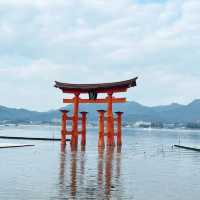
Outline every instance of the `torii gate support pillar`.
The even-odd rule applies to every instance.
[[[81,140],[81,144],[83,147],[86,143],[86,123],[87,117],[86,119],[87,112],[80,112],[82,116],[82,131],[81,132],[82,136]]]
[[[63,146],[64,145],[65,146],[66,145],[66,141],[67,127],[67,113],[70,111],[64,110],[60,110],[62,114],[62,121],[61,136],[61,145]]]
[[[105,143],[104,145],[104,113],[107,111],[103,110],[97,110],[99,114],[99,131],[98,146],[100,147],[104,147]]]
[[[72,130],[71,145],[75,147],[76,147],[78,143],[78,115],[79,101],[79,97],[80,93],[75,93],[75,96],[73,100],[74,102],[73,116],[72,123]]]
[[[115,112],[117,115],[117,146],[121,146],[122,144],[122,129],[121,131],[122,127],[121,129],[122,125],[122,116],[123,112]]]
[[[107,98],[108,102],[107,115],[107,146],[113,146],[115,145],[114,138],[114,124],[113,111],[112,106],[113,96],[112,98],[113,93],[108,93],[108,97]]]

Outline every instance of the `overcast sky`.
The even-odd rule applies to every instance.
[[[121,94],[132,100],[148,105],[168,104],[174,102],[186,104],[196,98],[200,98],[200,0],[55,0],[0,0],[0,105],[12,107],[21,107],[36,110],[42,110],[55,109],[62,105],[63,94],[57,89],[53,87],[55,80],[66,82],[79,83],[108,82],[124,80],[138,76],[138,86],[129,90],[127,94]]]

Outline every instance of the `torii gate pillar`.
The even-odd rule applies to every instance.
[[[86,143],[86,118],[87,112],[81,112],[82,116],[82,133],[81,131],[82,136],[81,140],[81,144],[83,147]]]
[[[107,96],[108,101],[107,116],[107,146],[113,146],[115,145],[114,138],[114,121],[113,116],[112,101],[112,97],[113,93],[108,93],[108,98]]]
[[[105,143],[104,142],[104,113],[107,111],[103,110],[97,110],[99,114],[99,131],[98,146],[100,147],[104,147]]]
[[[73,146],[77,146],[78,142],[78,115],[79,101],[79,97],[80,93],[75,93],[75,96],[73,100],[74,100],[73,118],[72,121],[72,132],[71,145]]]
[[[66,124],[67,126],[67,113],[70,111],[64,110],[60,110],[62,114],[62,122],[61,137],[61,145],[66,145],[66,140],[67,128]]]
[[[122,125],[122,116],[123,112],[115,112],[117,115],[117,146],[121,146],[122,144],[122,129],[121,131],[122,127],[121,129]]]

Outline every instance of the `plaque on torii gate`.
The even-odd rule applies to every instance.
[[[107,110],[103,111],[98,109],[100,119],[99,122],[99,129],[100,127],[99,133],[101,136],[99,139],[103,140],[98,142],[99,145],[104,145],[104,139],[102,131],[104,132],[104,124],[103,122],[106,118],[107,125],[107,129],[106,133],[107,137],[107,146],[111,146],[115,145],[114,134],[114,121],[112,103],[125,103],[127,98],[117,98],[112,95],[115,93],[126,92],[128,88],[137,86],[136,85],[137,76],[136,78],[131,79],[124,81],[108,83],[88,84],[76,84],[64,83],[55,81],[55,87],[61,89],[63,93],[73,94],[75,96],[71,99],[63,99],[63,103],[69,103],[73,104],[73,112],[71,117],[68,116],[66,110],[61,110],[62,114],[62,121],[61,140],[61,144],[65,145],[66,141],[66,135],[71,135],[71,146],[77,146],[78,142],[78,135],[81,134],[82,138],[81,144],[84,145],[86,144],[86,116],[87,112],[81,112],[82,117],[79,117],[79,103],[107,103]],[[117,116],[116,120],[118,124],[117,127],[117,144],[121,146],[121,118],[122,112],[118,111],[120,112],[116,112]],[[66,120],[72,120],[72,131],[66,131]],[[78,129],[78,121],[82,119],[82,129],[80,132]],[[108,95],[104,98],[97,98],[99,93],[104,93]],[[88,99],[84,98],[80,98],[80,94],[86,94],[90,95]],[[108,117],[104,118],[104,112],[107,112],[107,116]]]

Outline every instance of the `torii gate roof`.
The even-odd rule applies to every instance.
[[[56,81],[55,82],[55,87],[60,89],[64,92],[62,93],[77,93],[75,92],[84,93],[94,92],[98,93],[117,92],[123,92],[127,91],[128,88],[137,86],[136,85],[136,83],[137,77],[127,80],[118,82],[105,83],[87,84],[78,84],[64,83]]]

